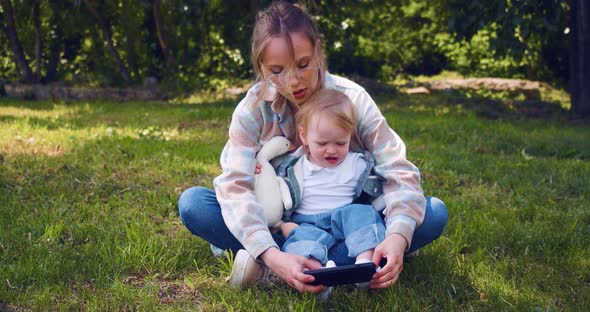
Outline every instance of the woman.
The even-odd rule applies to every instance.
[[[244,248],[251,257],[263,262],[265,266],[300,292],[321,292],[324,287],[308,285],[314,278],[303,273],[303,269],[316,269],[322,267],[317,261],[281,252],[282,236],[271,234],[264,219],[262,208],[257,204],[253,189],[256,164],[255,156],[261,146],[274,136],[284,136],[297,145],[294,115],[313,93],[322,88],[338,89],[349,97],[355,106],[357,118],[357,135],[351,144],[351,150],[369,150],[376,162],[375,171],[388,180],[383,185],[385,209],[383,213],[387,231],[385,240],[374,249],[373,260],[377,265],[385,257],[388,263],[371,280],[371,288],[384,288],[396,283],[403,266],[403,256],[414,251],[439,237],[447,221],[446,206],[436,198],[425,198],[421,189],[419,170],[405,158],[405,145],[396,133],[391,130],[375,103],[364,89],[351,81],[328,73],[318,31],[312,17],[297,5],[286,2],[276,2],[257,16],[252,38],[252,64],[259,80],[250,90],[234,111],[229,131],[229,139],[223,150],[220,161],[223,171],[214,181],[215,191],[199,187],[187,189],[178,200],[181,220],[191,232],[217,247],[236,252]],[[330,256],[338,264],[347,264],[347,247],[340,243],[329,250]]]

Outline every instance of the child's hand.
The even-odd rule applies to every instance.
[[[257,163],[255,169],[255,174],[260,174],[261,170],[261,167],[259,163]]]
[[[403,268],[403,257],[407,244],[407,243],[404,237],[398,234],[392,234],[387,236],[385,240],[375,248],[372,261],[378,266],[383,257],[387,257],[387,263],[383,268],[373,275],[373,279],[371,281],[371,288],[385,288],[395,284]]]

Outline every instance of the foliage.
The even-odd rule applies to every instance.
[[[465,38],[459,42],[455,41],[446,34],[439,36],[440,44],[452,66],[459,72],[464,75],[484,77],[498,77],[525,78],[523,73],[520,72],[519,62],[509,55],[505,55],[500,58],[494,51],[491,44],[496,37],[497,24],[492,24],[482,29],[472,36],[468,42]]]
[[[415,74],[419,73],[430,74],[439,72],[445,65],[444,57],[436,45],[433,35],[444,32],[442,20],[437,18],[437,12],[425,1],[397,1],[393,3],[374,1],[342,1],[326,1],[319,1],[318,23],[326,36],[325,43],[328,54],[330,68],[336,72],[367,77],[378,78],[387,81],[402,73],[409,74]]]
[[[458,70],[464,75],[518,77],[556,82],[564,85],[568,78],[566,25],[569,6],[564,2],[555,0],[533,1],[398,0],[394,1],[306,0],[306,4],[315,16],[322,32],[331,70],[336,73],[357,75],[389,81],[401,75],[435,74],[445,69]],[[110,30],[114,47],[132,78],[131,84],[140,84],[149,77],[157,78],[170,92],[180,93],[198,89],[217,89],[219,80],[246,79],[252,77],[249,62],[249,38],[256,9],[267,6],[271,1],[206,0],[190,1],[109,0],[96,2],[96,9]],[[39,4],[42,82],[61,82],[80,85],[125,85],[120,66],[115,61],[98,20],[81,0],[56,1],[13,1],[16,26],[29,66],[35,67],[35,23],[34,4]],[[22,78],[13,61],[5,31],[0,33],[0,80],[16,81]],[[160,11],[156,20],[155,7]]]
[[[390,125],[398,132],[408,146],[408,156],[420,169],[425,193],[445,200],[451,217],[442,237],[422,250],[418,257],[406,262],[398,283],[388,290],[367,292],[345,287],[336,288],[330,303],[322,307],[313,295],[300,295],[281,284],[269,289],[256,288],[239,291],[229,288],[224,281],[229,269],[229,259],[214,260],[207,243],[191,235],[179,219],[176,204],[181,191],[193,185],[212,187],[212,179],[220,173],[218,158],[228,135],[226,131],[236,100],[187,105],[182,103],[32,102],[0,99],[0,308],[8,310],[225,310],[240,311],[265,310],[279,311],[346,310],[404,311],[441,310],[581,310],[590,305],[588,236],[590,220],[589,209],[590,146],[588,126],[567,124],[563,110],[527,119],[500,106],[516,99],[481,93],[468,95],[442,93],[420,96],[398,96],[375,98]]]
[[[136,84],[149,77],[154,77],[161,81],[170,81],[168,86],[174,86],[178,82],[184,87],[199,87],[208,85],[209,78],[248,77],[247,49],[250,18],[242,14],[244,6],[244,1],[203,1],[189,5],[184,1],[164,1],[161,10],[170,48],[179,62],[171,65],[165,62],[156,36],[152,1],[112,1],[100,2],[97,8],[110,27],[115,47],[133,74]],[[59,75],[45,81],[63,81],[67,83],[97,85],[120,85],[124,83],[109,52],[97,21],[80,1],[42,1],[42,28],[43,54],[46,60],[52,54],[51,47],[59,49]],[[19,34],[31,66],[34,38],[30,11],[26,2],[13,1]],[[18,74],[10,59],[11,53],[7,44],[2,44],[0,50],[3,70],[0,79],[18,81]],[[212,16],[223,16],[227,22],[223,23],[215,22]],[[1,33],[0,42],[4,42],[8,39]],[[190,85],[193,80],[200,81],[196,84]]]
[[[568,39],[567,35],[569,6],[567,2],[558,0],[526,1],[499,0],[493,1],[477,0],[473,1],[454,0],[442,2],[436,1],[440,13],[446,16],[450,33],[454,35],[458,42],[466,43],[463,49],[450,49],[455,51],[456,68],[467,74],[474,73],[465,65],[472,63],[478,75],[499,75],[503,77],[518,76],[534,80],[559,81],[563,84],[568,78]],[[473,60],[464,60],[469,57]]]

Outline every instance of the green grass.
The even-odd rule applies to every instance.
[[[590,126],[569,123],[560,107],[536,118],[521,118],[516,111],[504,108],[498,99],[441,93],[429,95],[376,97],[389,122],[406,142],[409,158],[421,168],[425,193],[444,199],[451,217],[442,237],[422,250],[420,256],[405,264],[399,283],[387,290],[366,292],[344,287],[338,288],[327,307],[317,302],[314,295],[301,295],[281,284],[269,290],[254,288],[243,291],[231,290],[224,281],[230,269],[229,260],[212,258],[207,242],[192,236],[179,220],[175,202],[182,191],[192,185],[212,186],[212,179],[219,174],[218,156],[225,142],[234,101],[194,104],[79,102],[72,103],[26,102],[0,98],[0,310],[197,310],[241,311],[258,310],[365,310],[370,311],[393,310],[517,310],[534,311],[579,310],[590,305],[590,248],[586,239],[590,236]]]

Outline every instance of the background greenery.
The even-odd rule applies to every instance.
[[[12,3],[17,31],[28,65],[33,71],[32,81],[115,86],[141,84],[147,77],[156,77],[168,91],[180,93],[208,88],[222,89],[236,79],[249,79],[253,76],[249,66],[249,39],[254,13],[271,2],[267,0],[153,0],[106,1],[74,0],[3,0],[0,22],[8,22],[7,3]],[[488,76],[542,80],[564,88],[568,79],[568,21],[569,7],[567,2],[555,0],[531,1],[399,0],[389,1],[327,0],[305,1],[324,35],[324,44],[332,73],[358,75],[387,82],[404,75],[436,74],[442,70],[453,70],[469,76]],[[15,81],[23,78],[22,71],[14,64],[5,28],[0,34],[0,80]],[[121,63],[115,62],[114,53],[121,59]]]
[[[248,43],[254,11],[271,1],[204,0],[184,1],[0,0],[0,83],[23,80],[23,69],[16,66],[7,35],[7,3],[11,4],[19,38],[32,76],[26,82],[97,86],[136,86],[153,77],[172,95],[197,92],[199,104],[131,102],[32,102],[0,98],[0,310],[269,310],[531,310],[536,311],[581,310],[590,305],[589,190],[590,128],[585,124],[568,121],[569,94],[545,86],[533,94],[516,90],[451,90],[411,96],[387,92],[371,92],[390,124],[408,145],[408,157],[421,169],[425,193],[444,199],[451,215],[443,236],[406,264],[398,284],[384,291],[366,292],[344,287],[338,288],[328,306],[319,305],[314,295],[300,295],[283,285],[264,290],[256,288],[236,292],[224,283],[231,267],[231,259],[213,259],[207,243],[191,235],[179,221],[176,203],[181,191],[196,184],[209,187],[219,171],[218,159],[237,98],[213,102],[217,91],[252,77],[248,63]],[[451,70],[465,76],[490,76],[544,80],[562,89],[568,80],[568,3],[556,0],[528,1],[399,0],[393,1],[318,0],[306,2],[322,30],[331,71],[349,76],[366,77],[403,86],[409,80],[429,80],[415,75],[430,75]],[[113,49],[122,61],[117,64]]]
[[[366,292],[344,287],[336,290],[329,305],[322,306],[313,295],[301,295],[284,285],[236,291],[224,283],[232,261],[213,257],[206,242],[191,235],[179,220],[176,203],[181,191],[193,185],[211,186],[212,179],[220,173],[218,157],[227,137],[227,129],[236,100],[188,104],[85,102],[31,102],[0,99],[0,310],[157,310],[272,311],[349,310],[353,311],[496,310],[542,311],[581,310],[590,305],[590,249],[586,241],[590,233],[589,191],[590,179],[590,127],[567,122],[567,112],[559,105],[527,119],[513,104],[518,94],[483,92],[442,92],[429,95],[379,95],[375,99],[392,127],[406,140],[409,158],[421,168],[425,193],[445,200],[451,217],[442,237],[422,250],[419,256],[406,263],[398,284],[386,290]],[[567,99],[567,93],[542,96]]]

